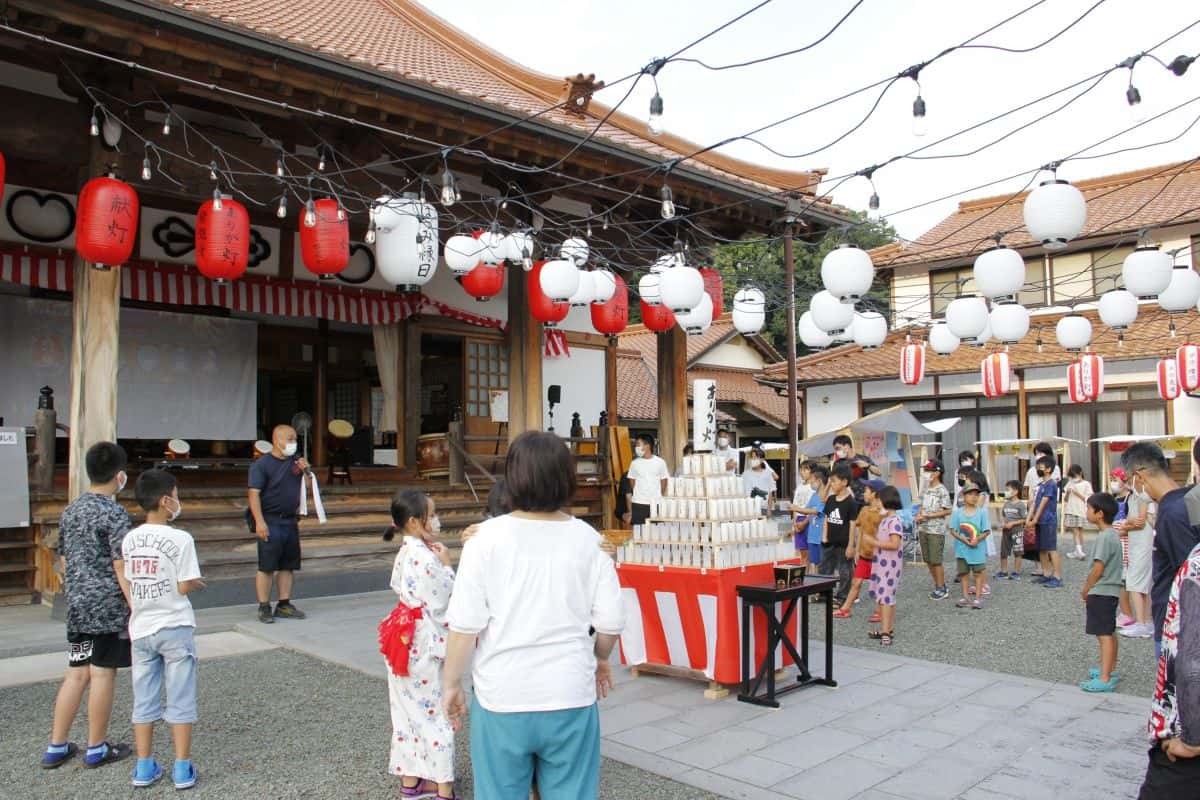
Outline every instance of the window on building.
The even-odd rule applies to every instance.
[[[930,289],[933,315],[943,315],[947,305],[960,294],[968,295],[974,293],[973,268],[968,267],[946,270],[942,270],[930,273]]]
[[[491,391],[508,390],[508,355],[506,346],[499,343],[467,342],[467,393],[466,412],[468,416],[489,417],[491,413]]]
[[[1094,288],[1091,253],[1084,252],[1050,256],[1050,284],[1052,300],[1055,304],[1070,304],[1079,300],[1093,297],[1095,293]]]
[[[1047,302],[1047,290],[1046,265],[1044,256],[1025,260],[1025,285],[1018,295],[1018,302],[1028,308],[1044,306]]]
[[[1133,251],[1133,247],[1117,247],[1093,252],[1093,271],[1094,295],[1097,297],[1117,287],[1125,258]]]

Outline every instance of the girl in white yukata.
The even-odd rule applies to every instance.
[[[442,707],[442,671],[446,646],[445,614],[455,579],[447,548],[436,540],[441,528],[431,497],[416,491],[404,490],[397,493],[391,504],[393,526],[383,537],[390,541],[398,531],[404,540],[395,560],[390,585],[398,597],[398,607],[380,626],[380,645],[388,665],[388,682],[392,729],[388,773],[401,777],[401,798],[453,798],[454,733]]]

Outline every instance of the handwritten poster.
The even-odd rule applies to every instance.
[[[877,464],[883,464],[887,462],[885,447],[885,434],[872,433],[870,434],[865,434],[862,439],[862,452],[874,462]]]
[[[717,426],[716,416],[717,410],[717,389],[715,380],[707,379],[698,379],[693,382],[693,447],[696,453],[709,452],[714,450]]]

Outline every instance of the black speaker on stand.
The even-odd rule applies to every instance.
[[[548,428],[548,432],[554,432],[553,417],[553,410],[556,405],[561,403],[561,385],[550,385],[548,388],[548,394],[547,398],[549,407],[549,416],[550,424]]]

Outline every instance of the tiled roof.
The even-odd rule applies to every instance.
[[[659,416],[657,396],[657,379],[655,374],[641,355],[635,351],[619,350],[617,362],[618,402],[618,416],[623,423],[632,420],[657,420]],[[734,417],[718,408],[717,416],[719,421],[728,423],[735,421]],[[688,412],[690,419],[691,409],[689,405]]]
[[[1079,312],[1091,319],[1093,327],[1092,349],[1111,361],[1165,357],[1173,354],[1189,334],[1195,339],[1200,332],[1200,317],[1192,313],[1174,315],[1177,333],[1176,339],[1170,335],[1171,315],[1154,305],[1143,305],[1135,322],[1124,334],[1124,343],[1119,346],[1117,333],[1104,327],[1094,309]],[[850,383],[866,380],[898,377],[900,352],[907,333],[904,329],[891,332],[882,347],[870,351],[854,345],[846,345],[797,359],[798,386],[824,383]],[[1076,359],[1079,355],[1067,352],[1057,343],[1054,327],[1063,312],[1033,316],[1033,327],[1023,340],[1009,348],[1012,369],[1065,365]],[[928,349],[926,355],[926,375],[977,372],[984,357],[1001,346],[994,344],[984,348],[962,345],[952,354],[943,357]],[[767,380],[787,382],[786,361],[767,366],[763,375]],[[1043,342],[1042,352],[1038,352],[1037,343],[1039,335]]]
[[[158,6],[170,7],[221,26],[281,41],[293,47],[302,47],[397,79],[425,85],[524,116],[540,112],[566,99],[567,80],[540,74],[522,66],[466,35],[412,0],[146,0]],[[762,191],[790,190],[813,195],[825,170],[797,172],[756,165],[711,151],[688,160],[687,166]],[[600,129],[597,138],[667,161],[700,150],[700,146],[671,134],[649,137],[644,121],[616,111]],[[579,133],[590,132],[609,109],[593,101],[582,118],[557,109],[539,118]]]
[[[759,371],[739,369],[698,366],[688,370],[688,391],[691,396],[691,381],[695,379],[714,379],[717,383],[718,403],[741,404],[747,411],[765,422],[778,428],[787,428],[787,400],[774,389],[758,382],[754,377]]]
[[[1200,220],[1200,159],[1074,182],[1087,199],[1087,221],[1079,239],[1138,231],[1143,228]],[[916,263],[935,263],[967,256],[992,246],[994,234],[1007,231],[1003,240],[1006,245],[1018,248],[1038,245],[1023,228],[1023,202],[1028,193],[1021,193],[961,202],[957,211],[913,242],[888,244],[870,251],[877,268]],[[1067,178],[1065,169],[1059,177]]]
[[[731,314],[727,312],[713,320],[709,328],[704,333],[687,336],[687,357],[689,364],[702,354],[723,341],[735,332],[732,321]],[[637,349],[652,367],[657,364],[657,333],[649,330],[642,324],[628,326],[619,336],[621,348]]]

